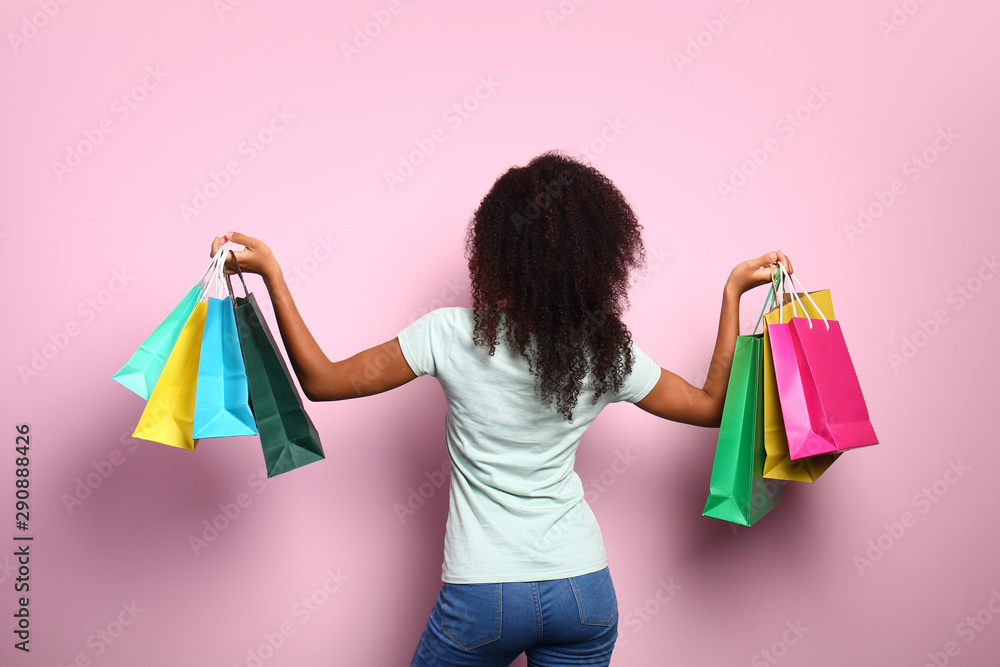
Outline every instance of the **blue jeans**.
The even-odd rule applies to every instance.
[[[521,653],[526,653],[529,667],[548,667],[574,665],[608,665],[617,636],[618,617],[616,596],[608,567],[598,572],[551,581],[477,584],[444,584],[414,654],[410,667],[508,667]]]

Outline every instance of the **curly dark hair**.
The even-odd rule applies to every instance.
[[[471,218],[466,240],[466,252],[470,265],[475,325],[474,341],[494,354],[501,332],[513,352],[526,358],[542,402],[547,407],[553,406],[570,422],[588,372],[595,404],[603,393],[619,391],[632,366],[631,335],[620,317],[628,306],[627,290],[631,271],[644,265],[645,256],[640,226],[632,209],[618,187],[594,168],[553,150],[536,157],[525,166],[511,168],[498,178]]]

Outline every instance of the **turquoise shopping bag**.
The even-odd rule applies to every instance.
[[[204,294],[206,283],[215,266],[215,257],[199,282],[191,288],[165,319],[148,336],[125,364],[113,375],[113,379],[143,398],[148,400],[179,337],[193,310]]]

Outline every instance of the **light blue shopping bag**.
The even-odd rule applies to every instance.
[[[231,296],[223,298],[210,297],[202,340],[197,382],[193,431],[194,438],[227,437],[245,435],[256,435],[258,431],[249,403],[249,388]],[[214,280],[219,289],[223,283],[224,257],[218,265]]]

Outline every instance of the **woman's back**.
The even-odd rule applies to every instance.
[[[469,583],[548,580],[592,572],[608,565],[599,527],[584,498],[583,485],[573,469],[576,450],[583,433],[604,406],[613,401],[640,401],[652,388],[660,377],[660,367],[632,345],[634,366],[619,392],[602,394],[595,404],[585,384],[569,422],[555,408],[542,406],[535,391],[536,378],[529,372],[527,358],[513,353],[506,345],[499,345],[493,355],[473,342],[474,312],[468,308],[444,308],[430,312],[399,333],[398,339],[405,359],[416,375],[431,374],[439,379],[447,398],[446,441],[452,468],[451,490],[442,581],[454,583]]]

